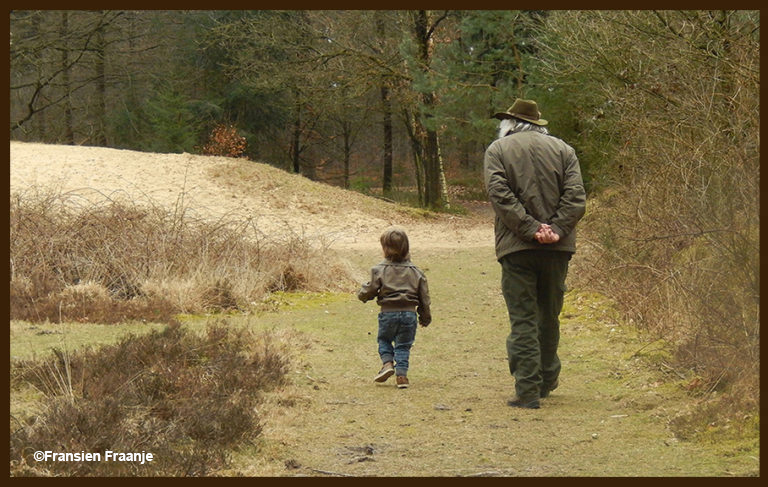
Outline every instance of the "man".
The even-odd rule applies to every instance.
[[[536,409],[540,407],[539,399],[547,397],[558,385],[561,366],[557,353],[559,338],[559,315],[563,305],[566,276],[570,259],[575,250],[575,226],[584,214],[586,198],[578,160],[572,147],[549,134],[535,101],[517,99],[509,110],[494,115],[500,122],[499,137],[485,150],[484,171],[486,189],[495,214],[495,243],[496,255],[502,267],[502,292],[508,309],[511,331],[506,341],[510,373],[514,376],[516,397],[506,401],[509,406]]]

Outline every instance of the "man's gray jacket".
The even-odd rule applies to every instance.
[[[486,150],[484,160],[485,186],[495,214],[495,241],[497,258],[521,250],[538,249],[575,252],[575,226],[585,212],[586,196],[579,165],[574,149],[558,138],[534,131],[526,131],[511,134],[496,140]],[[541,223],[547,223],[561,238],[556,244],[540,244],[533,238]]]

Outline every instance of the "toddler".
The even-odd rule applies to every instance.
[[[374,379],[375,382],[384,382],[395,373],[397,388],[406,388],[410,385],[407,377],[410,350],[415,338],[417,323],[425,327],[431,323],[430,302],[427,280],[423,272],[410,262],[409,245],[408,237],[403,229],[395,226],[385,230],[380,239],[385,260],[371,269],[371,280],[363,285],[358,292],[358,297],[363,303],[377,297],[377,303],[381,308],[378,318],[378,350],[383,366]]]

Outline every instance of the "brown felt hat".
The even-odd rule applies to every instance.
[[[537,125],[547,125],[547,120],[541,119],[541,114],[535,101],[531,100],[516,99],[513,105],[505,112],[497,113],[492,117],[500,120],[514,118],[520,119]]]

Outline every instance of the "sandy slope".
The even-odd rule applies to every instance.
[[[265,164],[238,159],[182,154],[161,154],[92,147],[10,142],[10,193],[49,189],[74,196],[74,201],[120,199],[169,208],[185,208],[191,215],[204,218],[252,218],[263,233],[277,237],[292,233],[321,238],[337,247],[353,247],[376,245],[381,231],[390,224],[401,224],[409,231],[412,246],[457,247],[493,245],[493,231],[487,207],[480,205],[482,216],[461,217],[445,215],[429,218],[420,217],[380,200],[312,181]]]

